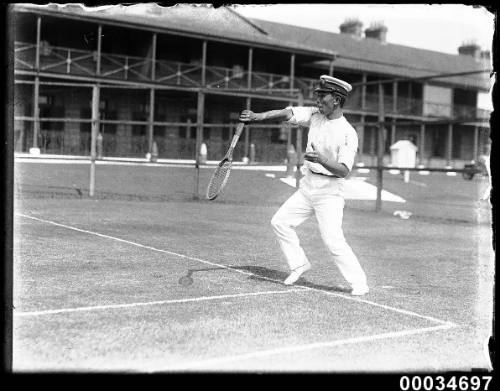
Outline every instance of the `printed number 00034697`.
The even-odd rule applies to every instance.
[[[429,391],[433,390],[440,391],[458,391],[488,391],[492,376],[479,376],[475,375],[463,376],[455,376],[402,376],[400,379],[400,389],[403,391]]]

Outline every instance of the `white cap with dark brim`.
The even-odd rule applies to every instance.
[[[326,75],[322,75],[320,78],[320,82],[319,87],[315,88],[315,92],[335,92],[341,95],[346,96],[352,91],[352,86],[348,83],[340,79],[330,76]]]

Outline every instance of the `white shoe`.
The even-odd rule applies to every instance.
[[[305,264],[301,266],[300,266],[292,271],[290,275],[285,279],[284,284],[287,285],[292,285],[300,278],[302,274],[309,270],[312,266],[309,264]]]
[[[368,286],[356,286],[355,288],[354,286],[351,292],[351,295],[356,296],[362,296],[368,293],[369,291],[369,290]]]

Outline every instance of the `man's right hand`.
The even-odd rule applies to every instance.
[[[259,118],[258,114],[253,112],[250,110],[243,110],[240,115],[239,120],[242,122],[249,122],[258,121],[259,119]]]

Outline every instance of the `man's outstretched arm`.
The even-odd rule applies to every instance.
[[[239,120],[242,122],[251,122],[270,121],[274,120],[281,121],[288,121],[293,117],[293,113],[291,109],[286,108],[279,110],[274,110],[258,113],[256,113],[250,110],[244,110],[241,112]]]

